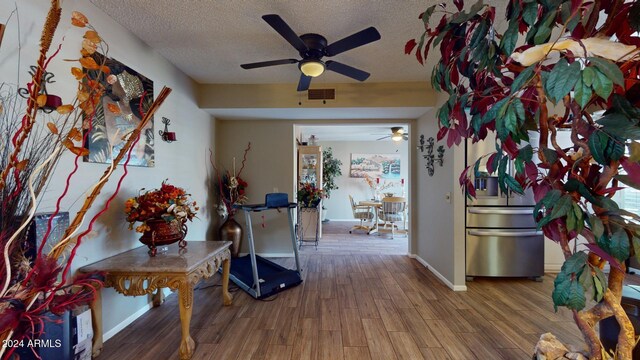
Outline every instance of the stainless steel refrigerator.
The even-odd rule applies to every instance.
[[[482,176],[472,179],[476,189],[477,197],[473,200],[467,199],[466,208],[466,275],[469,282],[476,276],[487,277],[529,277],[540,280],[544,273],[544,237],[542,231],[537,231],[536,224],[532,214],[535,203],[531,189],[527,189],[524,195],[510,192],[505,194],[499,188],[497,176],[487,175],[486,158],[480,164],[479,171]],[[466,145],[466,160],[468,165],[474,164],[477,158],[495,151],[495,143],[490,134],[486,140],[473,144],[469,140]],[[515,170],[512,163],[507,168],[512,175]],[[532,137],[532,146],[537,147],[537,139]]]

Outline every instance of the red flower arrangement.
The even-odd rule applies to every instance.
[[[247,154],[251,148],[251,143],[249,142],[246,149],[244,151],[243,158],[240,169],[236,172],[235,161],[235,156],[233,159],[233,171],[225,170],[219,170],[216,166],[213,160],[213,154],[210,150],[210,162],[216,174],[217,179],[217,183],[215,186],[215,190],[218,196],[220,203],[217,210],[220,216],[224,218],[225,216],[233,217],[237,210],[233,205],[240,204],[244,204],[248,199],[246,195],[246,188],[248,187],[248,183],[240,177],[246,162]]]
[[[150,190],[138,196],[126,200],[124,210],[127,215],[127,222],[129,222],[129,229],[133,229],[134,222],[143,222],[134,229],[141,233],[150,230],[147,220],[156,219],[162,219],[168,222],[176,219],[184,222],[187,220],[191,221],[196,215],[196,213],[199,209],[195,201],[191,201],[190,196],[183,189],[170,184],[165,179],[159,189]]]
[[[326,196],[323,190],[318,188],[314,185],[310,183],[301,183],[297,195],[298,202],[304,207],[316,207],[322,198],[325,198]]]

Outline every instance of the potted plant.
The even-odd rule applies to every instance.
[[[308,208],[317,208],[322,198],[326,197],[324,190],[318,188],[311,183],[302,183],[297,193],[297,200],[301,207]]]
[[[332,149],[333,148],[329,147],[323,151],[323,164],[322,173],[323,189],[327,198],[329,198],[333,190],[337,190],[339,188],[335,182],[336,177],[343,175],[340,167],[343,163],[338,159],[334,158],[333,155]],[[322,222],[327,221],[326,216],[327,211],[323,204],[322,211]]]
[[[608,359],[595,328],[600,320],[614,315],[621,329],[615,354],[617,359],[631,359],[636,340],[633,327],[620,303],[627,258],[640,255],[640,216],[620,208],[612,196],[623,187],[640,188],[640,101],[639,60],[640,2],[634,1],[510,0],[506,10],[507,20],[502,34],[496,26],[496,9],[479,1],[465,11],[463,1],[453,0],[456,10],[444,12],[435,27],[430,26],[431,15],[445,5],[433,5],[419,15],[426,31],[418,38],[408,41],[404,51],[423,63],[432,45],[439,49],[438,61],[432,72],[431,83],[436,90],[446,92],[450,98],[438,109],[439,140],[446,138],[448,146],[460,144],[463,138],[484,139],[489,131],[496,131],[496,152],[488,155],[488,172],[497,174],[501,190],[521,193],[527,188],[533,188],[537,205],[533,215],[546,236],[559,244],[566,261],[554,282],[552,297],[555,307],[563,306],[570,310],[588,346],[588,359]],[[474,197],[475,190],[469,176],[480,171],[477,161],[460,175],[467,196]],[[570,131],[572,143],[570,147],[561,147],[556,140],[559,130]],[[517,146],[528,139],[527,131],[539,132],[540,146]],[[504,169],[509,159],[514,160],[516,173],[513,177]],[[606,263],[610,266],[609,275],[602,273]],[[598,109],[604,112],[600,118],[593,115]],[[595,300],[587,306],[587,297]],[[575,240],[582,237],[583,245]]]

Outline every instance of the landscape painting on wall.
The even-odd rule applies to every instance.
[[[85,146],[89,150],[89,154],[84,157],[84,161],[96,163],[110,163],[123,147],[129,135],[137,126],[153,102],[153,81],[114,59],[110,58],[104,59],[103,55],[94,52],[92,56],[98,65],[103,63],[108,68],[108,72],[98,74],[98,70],[90,70],[92,78],[96,78],[105,88],[105,92],[96,109]],[[130,159],[128,164],[133,166],[154,167],[154,129],[153,118],[148,123],[142,130],[139,141],[133,148]],[[120,163],[127,161],[125,156]]]
[[[365,174],[373,178],[392,179],[399,179],[401,175],[400,173],[401,165],[401,158],[399,154],[363,154],[351,153],[350,173],[350,177],[357,178],[364,178]]]

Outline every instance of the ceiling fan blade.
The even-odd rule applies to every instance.
[[[331,44],[325,48],[326,56],[334,56],[341,53],[366,44],[379,40],[382,37],[375,27],[370,27],[361,31],[346,37]]]
[[[285,39],[295,48],[300,52],[304,52],[308,50],[306,45],[300,38],[289,26],[279,15],[273,14],[269,14],[261,17],[273,28]]]
[[[299,61],[296,59],[282,59],[280,60],[276,60],[260,62],[244,64],[239,65],[244,69],[250,69],[277,65],[290,64],[296,63]]]
[[[389,135],[376,139],[376,141],[382,140],[388,138],[392,137],[390,136],[392,135]]]
[[[307,76],[301,73],[301,75],[297,89],[297,91],[304,91],[308,90],[309,87],[311,82],[312,77],[311,76]]]
[[[329,60],[325,62],[327,69],[341,74],[354,79],[361,81],[365,81],[370,75],[369,73],[347,65],[343,64],[339,62]]]

